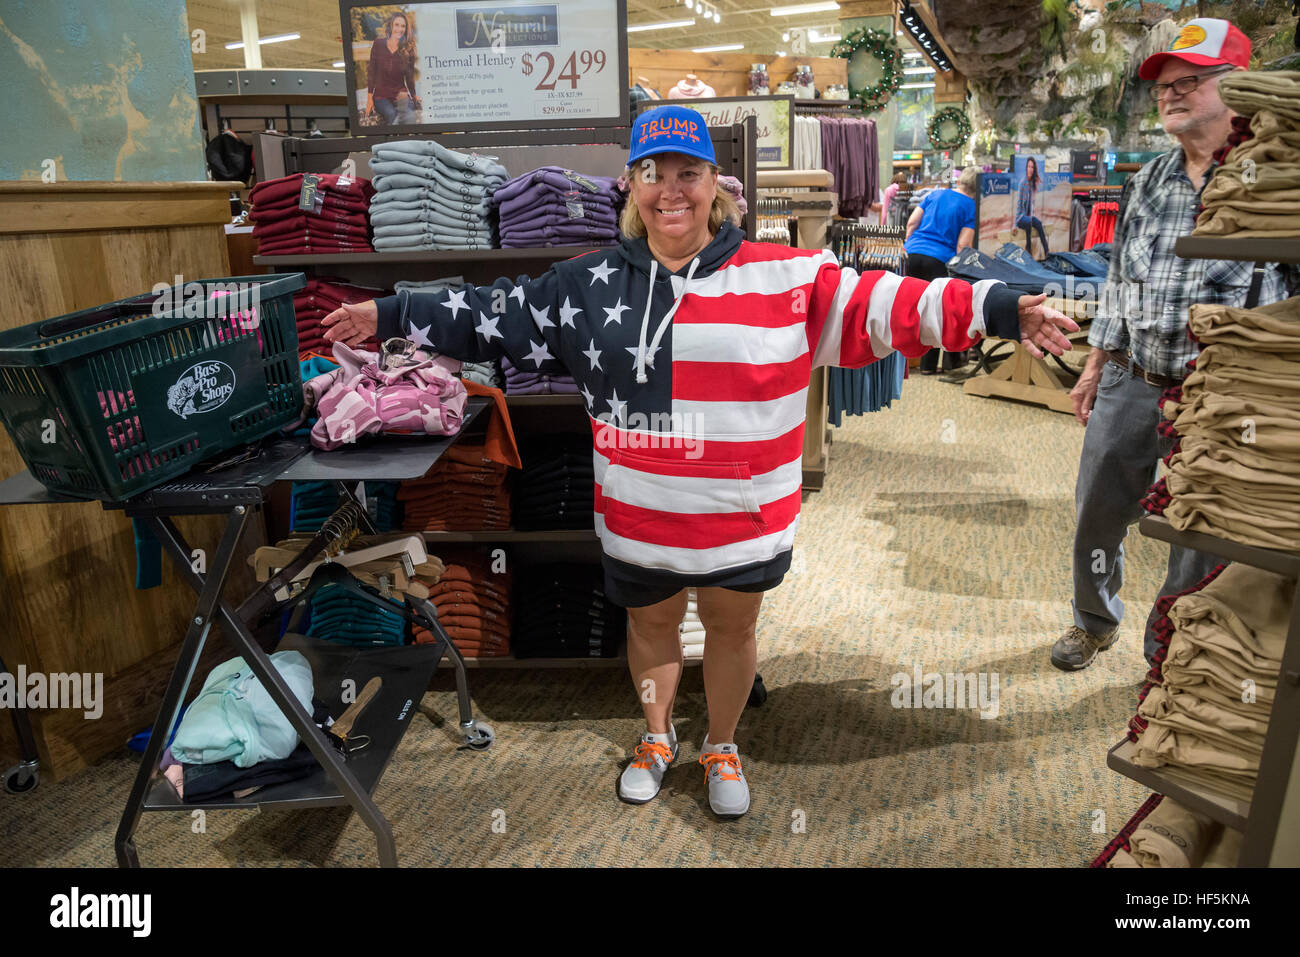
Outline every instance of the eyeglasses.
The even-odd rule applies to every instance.
[[[1150,89],[1150,95],[1152,99],[1158,102],[1169,89],[1179,96],[1185,96],[1192,93],[1205,80],[1222,75],[1236,68],[1229,66],[1205,74],[1182,77],[1168,84],[1156,83]]]

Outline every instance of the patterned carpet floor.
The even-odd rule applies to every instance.
[[[643,726],[630,678],[621,670],[473,671],[470,682],[478,714],[495,728],[499,740],[488,753],[456,752],[454,687],[449,672],[439,675],[376,792],[376,802],[391,822],[402,864],[421,866],[708,866],[1084,866],[1140,805],[1146,789],[1105,768],[1105,751],[1121,738],[1144,674],[1140,629],[1164,568],[1164,545],[1130,535],[1125,591],[1130,608],[1119,642],[1084,673],[1064,674],[1049,665],[1048,648],[1069,623],[1073,486],[1084,431],[1070,417],[1040,408],[965,396],[957,385],[914,376],[892,410],[846,421],[833,435],[827,487],[806,498],[792,573],[765,601],[759,625],[759,668],[770,694],[764,707],[747,710],[736,735],[752,791],[752,810],[743,819],[721,822],[711,814],[697,754],[707,727],[701,669],[688,667],[675,711],[682,749],[658,799],[638,808],[615,800],[615,780]],[[347,809],[144,815],[136,838],[145,866],[373,865],[378,860],[370,832]],[[45,782],[27,798],[0,794],[0,833],[12,864],[51,866],[112,865],[114,832],[136,768],[126,751],[65,782]],[[975,708],[894,708],[891,675],[972,672],[998,678],[997,714],[983,719]]]

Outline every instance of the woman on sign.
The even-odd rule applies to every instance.
[[[505,355],[523,369],[574,375],[584,396],[594,435],[596,527],[602,544],[606,595],[629,611],[628,662],[648,726],[619,782],[619,797],[634,804],[650,801],[679,751],[671,714],[683,665],[679,634],[689,587],[698,589],[698,612],[706,631],[704,674],[710,724],[698,759],[705,766],[711,807],[720,816],[739,816],[749,810],[749,793],[734,737],[756,674],[755,628],[764,592],[778,584],[789,567],[799,511],[806,393],[812,368],[824,365],[863,366],[896,349],[913,356],[940,342],[952,350],[967,348],[983,333],[1020,338],[1031,352],[1068,350],[1069,319],[1041,305],[1043,297],[1019,297],[997,282],[920,281],[838,267],[832,253],[748,242],[736,226],[733,202],[720,189],[710,135],[696,112],[667,105],[642,114],[632,127],[631,194],[621,220],[624,244],[557,264],[541,277],[518,286],[508,280],[427,297],[405,294],[342,308],[326,317],[327,338],[354,344],[370,336],[405,335],[459,359],[482,361]]]
[[[1033,157],[1027,157],[1025,175],[1018,192],[1016,230],[1023,229],[1026,234],[1026,251],[1032,256],[1032,230],[1036,230],[1040,239],[1044,259],[1049,251],[1042,220],[1035,214],[1037,194],[1041,186],[1041,177],[1039,173],[1037,160]]]
[[[417,123],[422,104],[415,92],[415,48],[409,34],[409,24],[406,14],[398,12],[389,17],[384,36],[376,39],[371,49],[368,68],[369,83],[366,110],[367,115],[378,113],[387,125]]]

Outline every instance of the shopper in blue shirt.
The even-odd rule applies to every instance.
[[[1029,156],[1026,160],[1026,170],[1024,179],[1021,184],[1018,194],[1015,229],[1025,229],[1026,237],[1026,251],[1032,256],[1032,236],[1031,229],[1037,229],[1043,252],[1044,259],[1049,251],[1042,221],[1034,214],[1037,193],[1041,185],[1041,180],[1036,159]]]
[[[946,264],[959,250],[971,246],[974,240],[976,209],[975,197],[978,175],[976,168],[970,167],[963,170],[956,189],[935,189],[927,194],[908,220],[905,247],[907,254],[906,276],[930,280],[948,277]],[[920,371],[929,376],[937,372],[939,351],[936,346],[922,356]],[[960,368],[966,361],[964,353],[948,353],[944,360],[945,371]]]

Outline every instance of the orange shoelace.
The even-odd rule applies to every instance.
[[[639,768],[651,768],[654,764],[654,756],[659,755],[667,765],[673,760],[672,751],[668,745],[656,742],[649,742],[643,741],[638,743],[634,751],[634,759],[631,766]]]
[[[737,781],[741,780],[739,773],[741,769],[738,755],[732,754],[707,753],[699,755],[699,763],[706,768],[706,779],[714,766],[719,766],[718,771],[721,779]],[[729,767],[734,773],[728,774],[725,769]]]

